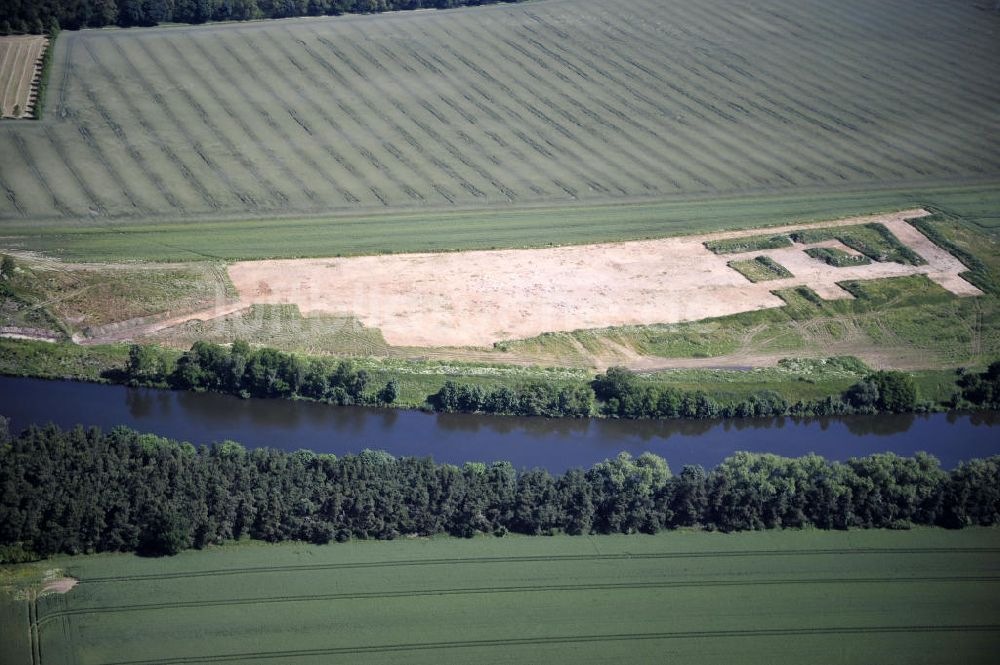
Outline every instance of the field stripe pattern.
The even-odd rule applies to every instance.
[[[549,0],[541,3],[407,14],[139,30],[65,33],[57,42],[51,91],[59,103],[44,118],[45,132],[16,123],[0,134],[1,219],[146,220],[388,211],[648,200],[677,196],[762,193],[855,186],[912,186],[983,181],[1000,176],[1000,47],[994,33],[1000,19],[964,2],[848,0],[835,6],[817,1],[766,0],[748,7],[710,1]],[[5,52],[0,67],[17,58]]]
[[[811,649],[825,649],[825,662],[870,662],[872,653],[887,653],[886,663],[932,662],[946,653],[970,663],[985,662],[1000,638],[997,586],[1000,579],[1000,548],[991,530],[952,532],[920,530],[911,533],[855,532],[781,532],[754,534],[662,534],[655,537],[440,539],[318,547],[298,544],[189,552],[166,561],[117,556],[70,559],[67,572],[81,581],[68,595],[43,595],[29,619],[45,662],[74,662],[97,665],[156,665],[210,662],[399,662],[442,663],[552,660],[556,662],[659,662],[670,653],[686,662],[722,662],[801,663]],[[835,646],[848,635],[854,652]]]

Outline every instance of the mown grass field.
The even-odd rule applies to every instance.
[[[47,46],[47,38],[43,36],[30,35],[0,36],[0,117],[9,118],[32,117],[34,104],[33,83],[36,75],[40,70],[42,56]]]
[[[817,192],[682,198],[652,203],[597,204],[548,207],[509,207],[455,211],[371,213],[282,218],[187,221],[149,221],[131,220],[107,224],[97,219],[73,221],[0,220],[3,246],[47,253],[70,261],[149,261],[242,260],[521,247],[535,247],[642,239],[825,220],[926,206],[958,215],[985,229],[1000,228],[1000,180],[988,184],[910,189],[859,189],[830,193]]]
[[[923,529],[910,532],[771,532],[730,535],[692,532],[665,533],[657,536],[440,539],[317,546],[248,544],[154,560],[122,555],[54,559],[37,565],[38,569],[58,567],[81,581],[68,595],[46,595],[32,603],[4,603],[3,662],[96,664],[235,662],[327,663],[681,662],[690,663],[991,663],[1000,644],[1000,532],[978,528],[957,532]]]
[[[228,258],[364,253],[594,241],[648,236],[877,211],[953,196],[953,188],[996,189],[1000,171],[998,43],[994,36],[1000,18],[962,2],[807,3],[775,0],[740,8],[717,0],[703,3],[552,0],[538,3],[410,14],[64,34],[56,43],[46,118],[37,123],[9,123],[0,129],[0,229],[7,242],[82,258],[190,259],[195,253]]]

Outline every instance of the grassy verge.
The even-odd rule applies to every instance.
[[[176,220],[123,221],[110,228],[101,220],[40,220],[27,224],[13,220],[0,222],[0,232],[6,245],[81,261],[188,261],[212,258],[225,260],[306,257],[542,246],[630,240],[818,221],[931,205],[986,227],[999,225],[1000,189],[997,182],[966,185],[928,186],[915,195],[912,189],[876,189],[839,192],[672,199],[663,202],[542,208],[500,208],[489,210],[396,213],[375,215],[276,219]]]
[[[149,316],[164,316],[173,311],[187,311],[205,308],[219,301],[235,296],[234,290],[224,270],[217,264],[206,263],[169,266],[116,266],[101,270],[64,264],[18,259],[11,274],[3,278],[0,287],[6,297],[0,305],[0,325],[36,328],[48,328],[68,336],[75,330],[81,330]]]
[[[319,355],[333,353],[355,356],[384,356],[392,354],[392,349],[384,339],[380,330],[366,327],[359,320],[349,317],[320,315],[303,317],[296,305],[252,305],[249,309],[208,321],[191,321],[150,335],[143,341],[168,344],[185,348],[200,340],[226,343],[238,338],[256,345],[266,345],[280,350]]]
[[[806,287],[776,291],[786,306],[687,323],[645,326],[628,326],[546,335],[504,344],[512,353],[569,356],[580,346],[598,354],[610,347],[625,347],[641,355],[672,359],[724,357],[738,364],[740,357],[755,358],[837,353],[884,358],[884,365],[911,368],[949,367],[984,364],[1000,353],[1000,307],[994,297],[958,298],[921,275],[842,284],[856,299],[826,301]]]
[[[11,376],[33,377],[51,379],[66,379],[106,383],[110,381],[103,375],[110,370],[119,370],[125,367],[128,357],[128,349],[126,345],[80,346],[69,343],[50,343],[27,340],[8,339],[0,338],[0,374]]]

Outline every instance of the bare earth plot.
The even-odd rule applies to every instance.
[[[0,36],[0,116],[7,118],[32,117],[35,101],[34,85],[40,73],[41,59],[48,44],[48,38],[40,35],[26,35],[22,36]]]
[[[784,304],[772,291],[805,284],[827,299],[852,297],[835,284],[840,281],[923,274],[957,295],[977,295],[981,292],[957,275],[966,268],[952,256],[931,243],[904,220],[928,214],[922,210],[908,210],[892,214],[773,229],[768,232],[880,222],[928,262],[920,266],[885,263],[836,268],[806,255],[804,249],[817,245],[846,247],[834,241],[733,255],[718,256],[704,247],[705,240],[760,234],[757,230],[646,241],[528,250],[509,250],[319,259],[240,262],[230,266],[229,273],[244,308],[254,304],[296,304],[305,315],[321,313],[357,317],[364,325],[380,329],[389,344],[397,346],[486,346],[501,340],[531,337],[543,333],[602,327],[692,321]],[[790,270],[794,276],[754,284],[726,265],[731,259],[767,255]],[[227,303],[215,309],[186,317],[209,319],[232,312],[234,305]]]

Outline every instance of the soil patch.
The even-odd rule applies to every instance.
[[[242,304],[295,304],[304,315],[322,314],[355,317],[367,326],[380,329],[390,346],[487,346],[497,341],[532,337],[545,332],[690,321],[783,305],[771,291],[805,284],[825,297],[849,297],[836,282],[923,274],[957,295],[979,295],[980,291],[957,275],[966,268],[947,252],[937,247],[904,220],[929,214],[919,208],[883,215],[769,229],[773,234],[803,229],[878,222],[886,225],[901,241],[926,259],[927,265],[914,266],[888,262],[836,268],[805,254],[806,245],[717,256],[703,246],[706,240],[760,235],[760,229],[653,240],[538,249],[371,256],[343,258],[237,262],[228,269]],[[729,261],[765,255],[789,269],[794,276],[754,284],[726,265]],[[848,248],[826,240],[816,246]],[[189,318],[212,318],[212,312],[200,312]]]
[[[46,581],[42,587],[41,592],[42,595],[52,593],[64,594],[68,592],[78,584],[79,580],[69,577],[62,577],[55,579]]]

